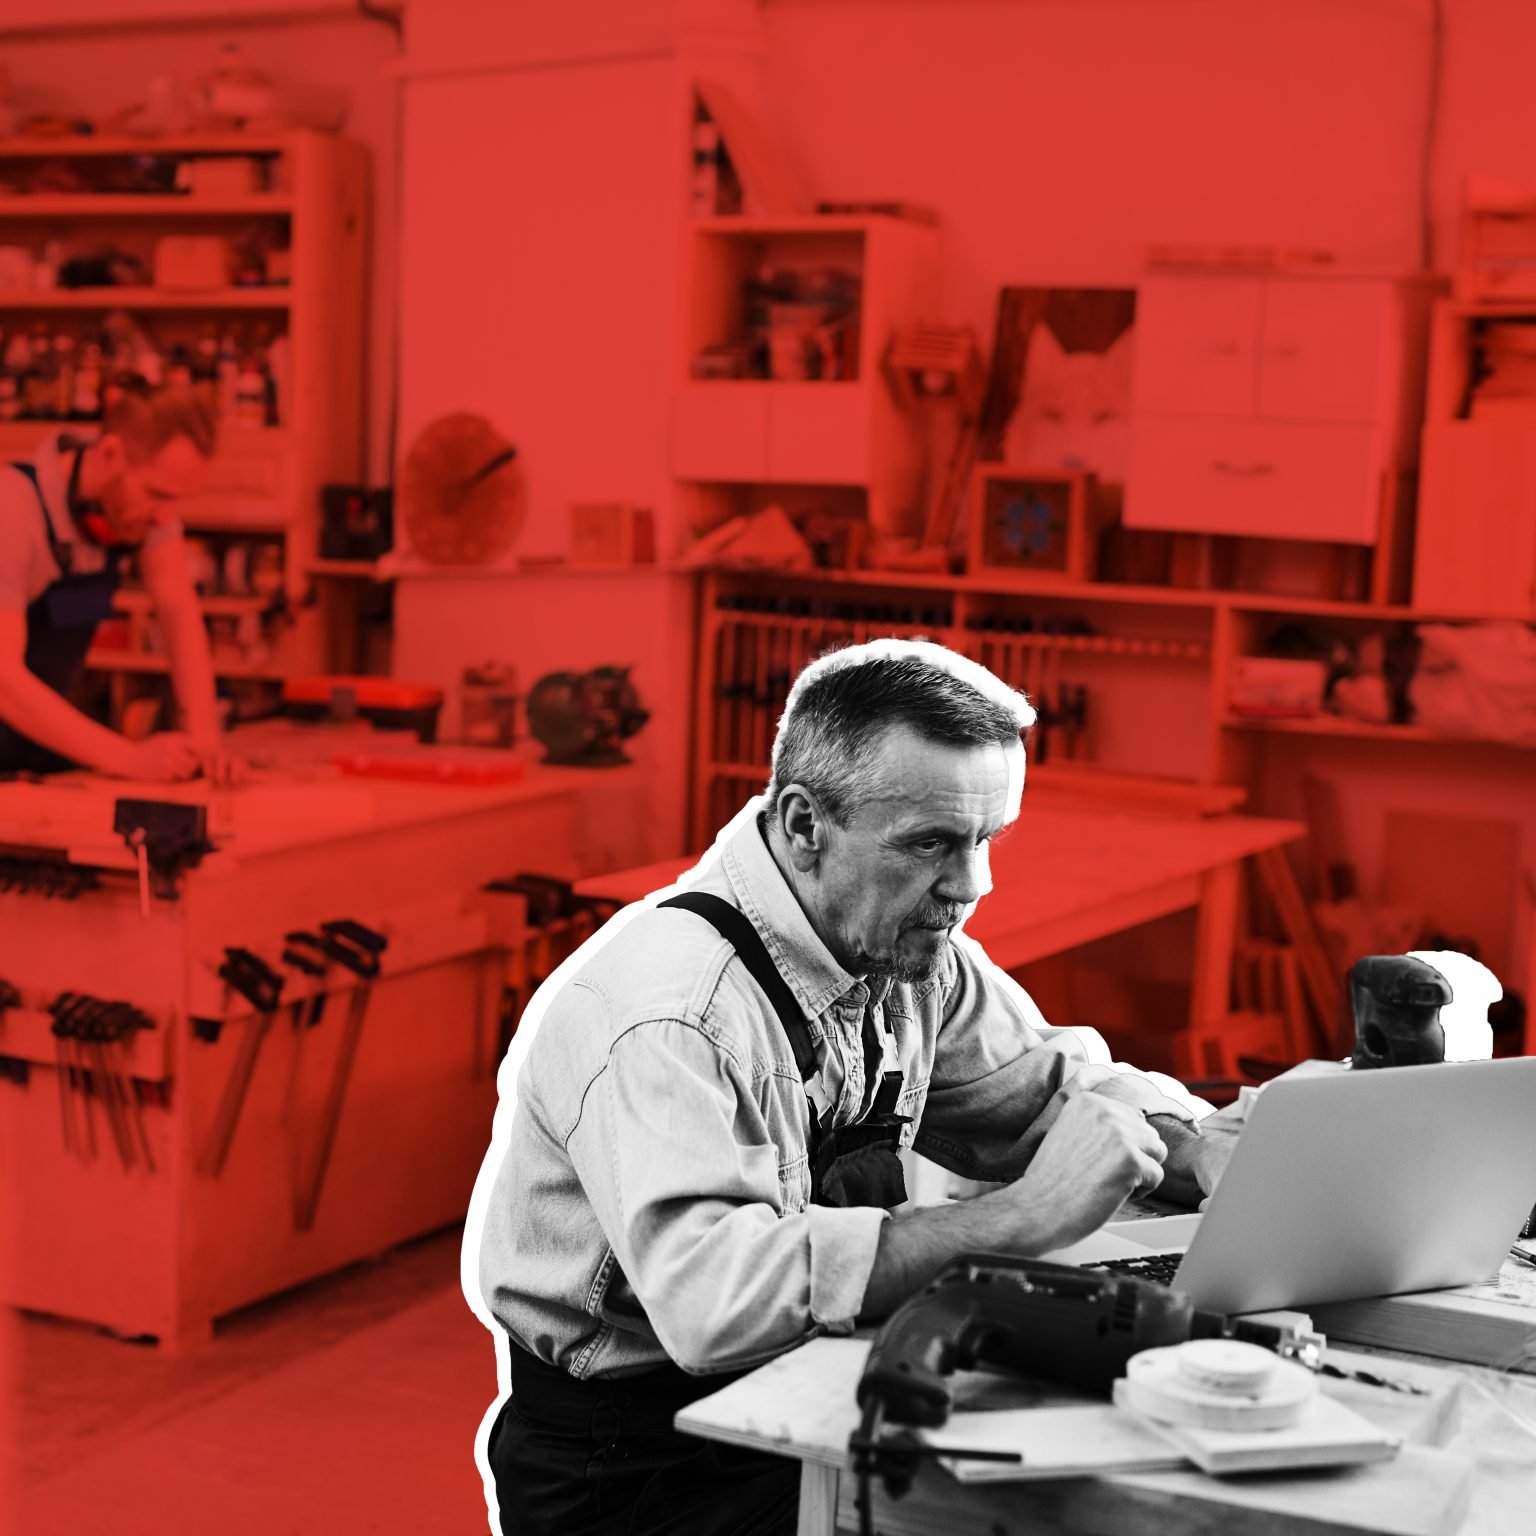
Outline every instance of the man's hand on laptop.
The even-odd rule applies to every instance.
[[[1050,1247],[1063,1247],[1093,1233],[1132,1195],[1151,1193],[1162,1181],[1166,1145],[1143,1115],[1124,1104],[1096,1093],[1082,1092],[1069,1098],[1046,1134],[1024,1174],[997,1196],[1017,1198],[1026,1226],[1037,1229],[1042,1209],[1051,1212],[1056,1227]]]
[[[1174,1115],[1154,1114],[1147,1117],[1150,1125],[1165,1144],[1167,1153],[1160,1198],[1204,1210],[1231,1157],[1237,1138],[1234,1132],[1217,1130],[1208,1135]]]

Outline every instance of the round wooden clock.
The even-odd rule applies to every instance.
[[[431,423],[417,436],[401,469],[399,488],[400,512],[413,549],[425,562],[436,564],[484,564],[493,561],[514,543],[525,513],[525,482],[517,451],[486,418],[472,413],[453,413]]]

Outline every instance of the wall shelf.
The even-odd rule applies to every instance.
[[[119,309],[145,311],[210,310],[286,310],[292,304],[292,290],[286,286],[238,288],[234,287],[193,291],[169,291],[151,287],[126,285],[73,289],[0,291],[0,311],[31,310],[48,311],[71,310],[109,311]]]
[[[287,216],[293,209],[293,201],[287,194],[275,193],[217,196],[156,194],[72,193],[0,195],[0,221],[55,219],[141,217],[170,218]]]

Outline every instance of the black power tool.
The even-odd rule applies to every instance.
[[[1436,1063],[1445,1060],[1445,1037],[1439,1009],[1453,1001],[1453,991],[1445,975],[1427,963],[1409,955],[1362,957],[1351,969],[1349,981],[1350,1000],[1357,1034],[1352,1063],[1355,1069]]]
[[[933,1428],[946,1422],[950,1407],[949,1374],[985,1363],[1108,1397],[1132,1354],[1194,1338],[1230,1338],[1256,1344],[1317,1371],[1322,1368],[1323,1337],[1313,1332],[1198,1310],[1184,1294],[1141,1279],[1002,1254],[978,1254],[959,1257],[924,1290],[893,1313],[874,1340],[856,1395],[864,1417],[849,1443],[854,1469],[858,1474],[861,1530],[869,1531],[868,1479],[877,1474],[893,1498],[907,1491],[920,1458],[940,1455],[1000,1459],[962,1450],[927,1445],[906,1432],[882,1435],[882,1423]]]

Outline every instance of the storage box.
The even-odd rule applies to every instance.
[[[655,563],[656,555],[653,513],[649,509],[623,504],[588,504],[571,506],[571,565],[649,565]]]
[[[293,678],[284,681],[282,695],[284,714],[297,719],[366,720],[381,728],[414,730],[422,742],[435,742],[443,694],[441,689],[384,677],[336,675]]]
[[[348,485],[327,485],[322,488],[322,521],[319,552],[325,559],[360,560],[375,559],[389,551],[393,543],[393,493],[391,489]]]
[[[228,241],[218,236],[177,236],[157,238],[154,250],[154,283],[159,288],[175,290],[217,289],[229,285],[231,269],[231,251]]]
[[[1260,718],[1308,718],[1321,714],[1329,669],[1325,662],[1305,659],[1241,656],[1234,659],[1227,703],[1231,713]]]

